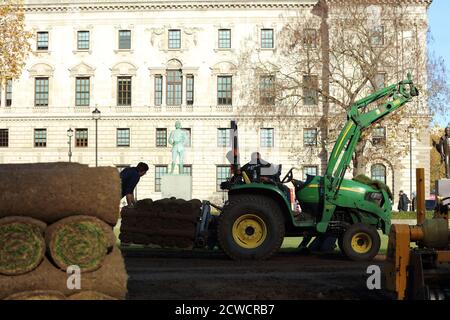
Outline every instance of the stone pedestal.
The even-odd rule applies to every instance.
[[[450,179],[441,179],[436,181],[436,196],[443,197],[441,198],[450,197]]]
[[[192,199],[192,177],[189,175],[178,175],[166,174],[161,177],[161,186],[162,198],[169,198],[173,197],[181,199],[188,200],[187,201]]]

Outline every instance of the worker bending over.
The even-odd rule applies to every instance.
[[[133,207],[136,201],[134,197],[134,190],[140,179],[144,175],[145,175],[149,168],[146,163],[141,162],[135,167],[128,167],[121,171],[120,175],[121,181],[122,198],[126,196],[127,205]]]

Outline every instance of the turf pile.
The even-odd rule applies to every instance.
[[[188,201],[172,198],[153,201],[150,199],[146,199],[138,201],[134,208],[124,207],[121,212],[121,218],[120,239],[122,243],[132,244],[157,245],[164,247],[191,248],[194,244],[197,220],[200,212],[201,201],[196,199]]]
[[[117,222],[119,214],[120,190],[120,180],[116,169],[107,167],[92,168],[79,164],[55,163],[37,164],[0,165],[0,299],[21,300],[70,300],[124,299],[127,291],[127,274],[120,250],[115,247],[116,239],[112,228]],[[81,289],[74,289],[68,285],[74,277],[73,266],[77,266],[80,273]],[[4,199],[14,200],[16,206],[4,204]]]

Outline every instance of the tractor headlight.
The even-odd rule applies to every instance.
[[[367,192],[365,196],[365,200],[373,202],[380,206],[381,206],[383,200],[383,196],[382,193],[378,192]]]

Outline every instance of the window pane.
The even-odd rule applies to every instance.
[[[272,48],[274,47],[273,38],[273,29],[262,29],[261,32],[261,48]]]
[[[372,134],[372,142],[374,145],[381,144],[385,143],[386,137],[386,132],[385,127],[376,127],[378,128],[374,128]]]
[[[386,74],[384,73],[379,73],[375,75],[375,80],[374,78],[375,85],[375,89],[377,90],[381,89],[385,87],[386,79]]]
[[[48,32],[38,32],[37,35],[37,50],[48,50],[48,42],[49,38],[48,36]]]
[[[318,101],[318,91],[317,93],[318,85],[318,76],[306,75],[304,76],[303,77],[303,101],[304,105],[317,105]]]
[[[89,106],[90,102],[90,78],[86,77],[79,77],[77,78],[76,79],[76,106]]]
[[[167,105],[170,106],[174,106],[181,105],[182,101],[182,75],[181,70],[168,70],[167,73]]]
[[[132,78],[128,76],[129,77],[118,77],[118,96],[117,105],[120,106],[131,106],[131,102],[132,92],[131,93],[132,85]]]
[[[218,41],[219,48],[231,48],[231,30],[229,29],[220,29],[219,32],[219,43]]]
[[[156,146],[159,147],[167,147],[167,129],[163,128],[157,128],[156,131]]]
[[[168,172],[168,166],[166,165],[159,165],[155,166],[155,192],[161,192],[161,177]]]
[[[183,174],[186,174],[192,176],[192,165],[183,165]]]
[[[376,180],[386,183],[386,168],[384,165],[380,164],[376,164],[371,167],[371,176],[372,180]]]
[[[217,90],[218,104],[221,105],[231,105],[232,103],[232,76],[218,76],[218,92]]]
[[[0,147],[8,147],[9,145],[9,130],[7,129],[0,129]]]
[[[317,31],[314,29],[305,29],[304,31],[304,35],[303,42],[304,40],[304,45],[308,47],[316,47],[317,45]]]
[[[261,147],[273,147],[274,145],[274,129],[272,128],[262,128],[261,131]]]
[[[35,106],[48,106],[49,83],[49,82],[48,78],[36,78],[35,81]]]
[[[191,147],[191,129],[189,128],[182,128],[185,132],[187,136],[187,139],[185,143],[185,147]]]
[[[131,49],[131,31],[129,30],[120,30],[119,33],[119,49]]]
[[[371,41],[371,45],[383,45],[384,43],[384,26],[378,26],[373,29],[372,32],[370,40]]]
[[[37,147],[46,147],[46,143],[47,141],[46,136],[47,130],[45,129],[35,129],[34,132],[34,146]]]
[[[265,75],[260,77],[260,104],[263,105],[274,105],[275,101],[274,76],[270,75]]]
[[[218,139],[217,146],[220,147],[230,147],[231,145],[231,129],[227,128],[219,128],[218,131]]]
[[[304,166],[303,169],[303,179],[306,180],[308,175],[316,176],[317,174],[317,166]]]
[[[88,147],[88,129],[75,129],[75,146],[78,147]]]
[[[193,105],[194,101],[194,76],[192,75],[187,75],[186,82],[186,99],[187,105]]]
[[[228,166],[222,165],[224,166],[217,166],[216,169],[216,189],[217,191],[221,191],[220,186],[221,183],[226,181],[231,175],[231,172],[229,164]]]
[[[12,104],[12,79],[7,79],[6,84],[6,106],[11,106]]]
[[[304,141],[304,146],[316,146],[317,144],[317,129],[313,128],[314,129],[304,129],[303,135]]]
[[[129,147],[130,145],[130,129],[126,128],[121,128],[123,129],[117,129],[117,146],[120,147]]]
[[[89,41],[90,35],[89,31],[78,31],[77,35],[78,35],[77,43],[78,49],[79,50],[85,50],[89,49]]]
[[[181,31],[179,30],[169,30],[169,39],[168,43],[169,49],[179,49],[181,46]]]
[[[155,78],[155,106],[159,106],[162,105],[162,76],[160,75],[156,75]]]

